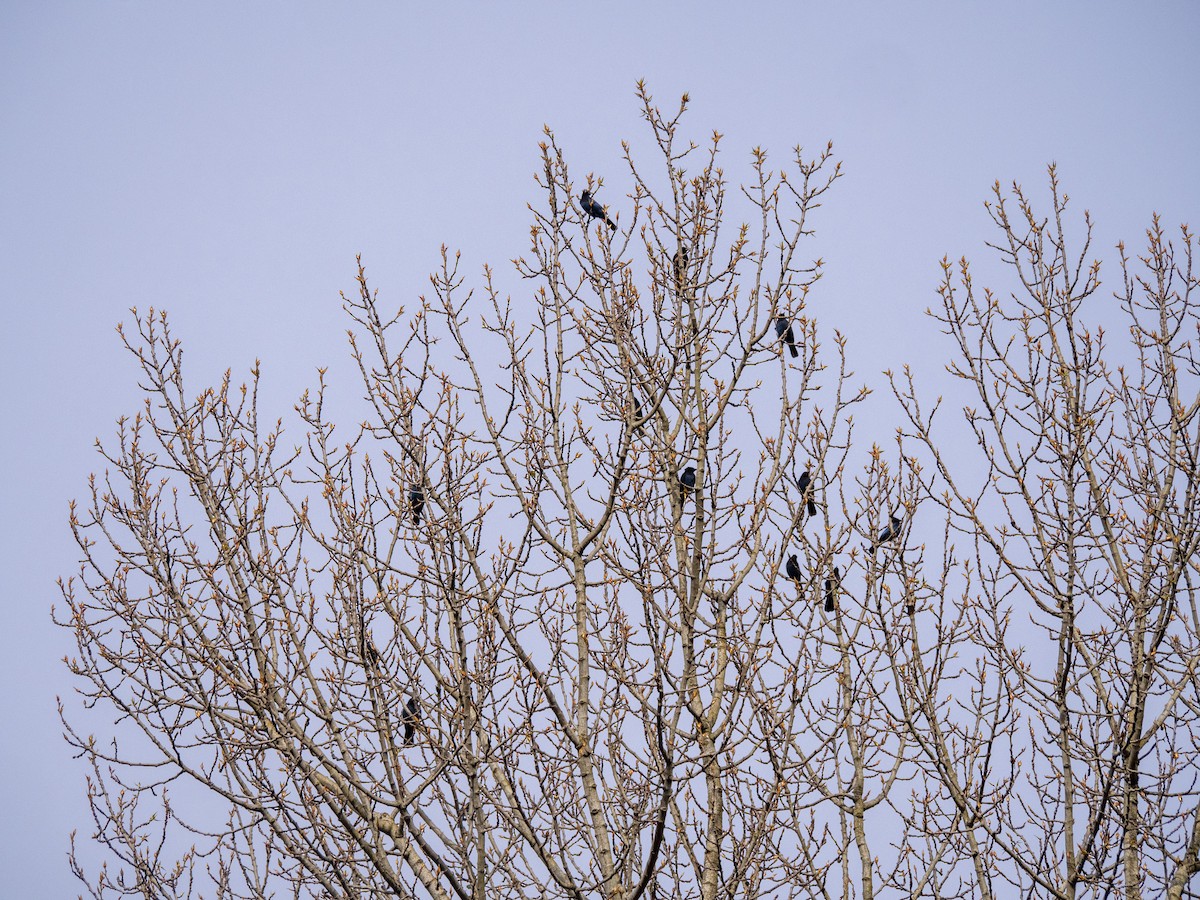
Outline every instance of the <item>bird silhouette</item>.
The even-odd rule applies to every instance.
[[[796,554],[791,554],[786,562],[785,571],[786,576],[795,582],[799,585],[802,581],[802,574]]]
[[[423,510],[425,503],[425,495],[421,485],[414,483],[410,487],[408,496],[413,522],[416,526],[420,524]]]
[[[814,517],[817,513],[817,509],[812,491],[812,480],[810,472],[807,469],[797,480],[797,484],[801,492],[802,498],[802,502],[806,503],[808,517]]]
[[[695,491],[696,483],[696,470],[694,466],[688,466],[679,474],[678,479],[680,484],[681,500],[685,502],[691,492]]]
[[[605,207],[596,201],[589,190],[584,190],[581,196],[581,205],[584,212],[590,217],[601,219],[607,223],[614,232],[617,228],[616,224],[608,216]]]
[[[894,539],[898,536],[902,522],[901,518],[893,514],[890,517],[890,522],[880,533],[872,546],[872,552],[878,551],[879,546]]]
[[[645,416],[643,406],[636,392],[631,390],[630,395],[632,402],[633,409],[632,410],[633,418],[636,424],[640,425]]]
[[[836,607],[835,599],[837,590],[840,585],[840,573],[839,568],[835,566],[832,573],[833,577],[826,579],[824,583],[825,595],[825,604],[824,608],[826,612],[833,612]]]
[[[673,270],[676,286],[677,294],[682,295],[687,282],[688,254],[687,248],[681,245],[674,255],[673,260]]]
[[[798,357],[799,353],[796,343],[793,327],[791,322],[785,315],[779,315],[776,320],[775,325],[776,332],[783,342],[790,350],[791,356],[794,358]]]
[[[410,696],[406,704],[401,720],[404,730],[404,746],[412,745],[416,729],[419,722],[420,706],[418,699],[414,696]]]
[[[380,655],[374,645],[370,637],[366,635],[365,631],[360,624],[360,649],[363,660],[372,667],[378,666],[380,662]]]

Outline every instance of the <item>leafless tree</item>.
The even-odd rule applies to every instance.
[[[731,191],[719,162],[719,134],[702,148],[680,137],[684,107],[666,116],[638,89],[660,159],[650,167],[624,148],[632,190],[618,203],[596,178],[572,181],[563,150],[547,131],[528,251],[516,270],[526,286],[512,302],[489,268],[473,287],[449,251],[413,310],[388,308],[358,270],[358,288],[344,299],[370,419],[344,435],[326,413],[324,381],[297,405],[302,445],[259,421],[257,364],[248,383],[190,392],[165,314],[137,315],[124,341],[140,367],[146,404],[101,451],[108,467],[70,518],[84,561],[63,589],[79,652],[68,661],[86,706],[116,714],[103,739],[86,733],[64,712],[68,739],[90,763],[89,798],[108,865],[78,874],[92,897],[722,898],[1003,896],[1011,890],[1066,897],[1171,882],[1183,897],[1200,841],[1189,712],[1195,710],[1196,404],[1179,399],[1196,382],[1189,269],[1155,230],[1142,276],[1127,263],[1123,303],[1135,324],[1130,381],[1104,367],[1100,331],[1084,329],[1077,309],[1098,287],[1097,271],[1068,267],[1058,194],[1055,229],[1039,223],[1018,194],[1030,231],[1018,238],[1002,198],[992,208],[1027,296],[1014,311],[946,275],[941,316],[963,358],[954,371],[979,390],[985,411],[967,411],[987,468],[972,491],[963,457],[940,446],[910,379],[892,383],[909,423],[894,448],[855,453],[854,408],[869,392],[853,385],[840,334],[826,347],[807,305],[823,264],[804,256],[815,212],[841,172],[829,149],[774,173],[755,149],[746,185]],[[617,227],[578,202],[586,187]],[[797,357],[780,340],[778,316],[792,325]]]
[[[924,810],[973,863],[977,896],[1195,896],[1186,887],[1200,866],[1200,803],[1195,726],[1200,641],[1196,583],[1200,553],[1200,369],[1192,234],[1184,226],[1175,245],[1155,219],[1143,255],[1131,261],[1120,246],[1121,283],[1110,302],[1101,293],[1100,262],[1089,259],[1092,223],[1085,213],[1080,247],[1073,247],[1065,195],[1050,168],[1050,215],[1042,218],[1019,186],[1008,196],[996,185],[988,208],[1000,235],[995,247],[1015,277],[1012,292],[976,291],[968,263],[945,263],[938,320],[955,344],[951,374],[967,386],[967,441],[933,425],[939,403],[921,403],[911,374],[892,382],[930,473],[917,493],[946,512],[947,545],[965,544],[952,625],[924,646],[915,632],[889,649],[904,697],[897,710],[919,750]],[[978,453],[961,453],[968,440]]]

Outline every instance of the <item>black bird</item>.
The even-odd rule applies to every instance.
[[[604,220],[612,230],[616,230],[617,226],[607,215],[605,207],[595,200],[589,190],[584,190],[581,196],[581,205],[584,212],[590,217]]]
[[[779,315],[776,320],[775,327],[777,334],[789,348],[793,358],[798,357],[799,354],[791,321],[783,315]]]
[[[360,649],[363,660],[372,667],[378,666],[380,661],[380,655],[374,645],[370,637],[366,635],[365,629],[360,629]]]
[[[401,719],[404,729],[404,745],[408,746],[412,744],[414,739],[415,731],[419,721],[420,704],[416,696],[410,696],[406,704],[405,710]]]
[[[797,484],[800,489],[802,497],[802,502],[806,502],[808,517],[815,517],[817,513],[817,508],[812,493],[812,480],[810,472],[806,470],[797,480]]]
[[[674,255],[673,260],[673,269],[677,293],[682,295],[687,281],[688,257],[688,252],[686,247],[681,246]]]
[[[793,580],[799,585],[802,580],[802,573],[798,563],[796,554],[792,554],[788,559],[785,568],[785,573],[789,579]]]
[[[696,484],[696,471],[694,466],[688,466],[680,473],[678,477],[681,488],[681,496],[683,501],[686,501],[689,493],[695,490]]]
[[[890,523],[880,533],[872,547],[872,552],[877,551],[878,547],[884,543],[892,540],[898,536],[902,522],[901,518],[893,514],[890,517]]]
[[[410,488],[408,496],[411,511],[414,524],[419,526],[422,514],[425,502],[425,495],[421,484],[412,484]]]
[[[631,391],[630,394],[633,406],[633,417],[636,422],[640,423],[644,418],[644,410],[641,402],[636,392]]]
[[[836,607],[835,597],[837,589],[840,585],[840,572],[838,567],[834,567],[833,572],[833,578],[825,580],[824,584],[825,594],[825,605],[824,607],[826,612],[833,612]]]

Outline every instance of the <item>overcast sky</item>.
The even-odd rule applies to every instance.
[[[798,143],[815,152],[831,139],[847,173],[817,217],[816,251],[828,265],[809,307],[824,327],[845,331],[860,378],[881,387],[878,370],[913,360],[935,371],[948,350],[921,311],[932,303],[942,255],[985,257],[989,223],[981,205],[993,181],[1020,181],[1044,198],[1046,164],[1054,160],[1078,211],[1089,207],[1097,221],[1096,251],[1104,256],[1121,236],[1136,245],[1155,210],[1171,225],[1196,220],[1200,204],[1197,3],[650,4],[460,4],[443,13],[440,4],[1,2],[0,11],[0,282],[3,286],[2,591],[0,595],[0,896],[62,898],[78,891],[63,861],[71,827],[88,834],[82,771],[60,738],[54,697],[73,691],[60,658],[71,646],[48,619],[57,577],[74,571],[77,554],[66,526],[67,504],[100,464],[91,444],[141,403],[134,372],[113,331],[131,306],[166,308],[185,347],[195,389],[230,367],[240,376],[262,358],[266,418],[287,414],[320,365],[348,392],[354,385],[338,291],[353,288],[355,253],[361,253],[377,288],[397,305],[425,290],[441,244],[462,249],[467,273],[491,261],[516,300],[523,288],[506,261],[525,251],[541,127],[553,127],[577,179],[590,171],[605,176],[604,201],[617,207],[630,184],[619,141],[646,137],[633,89],[641,77],[665,108],[687,90],[694,101],[685,128],[699,140],[720,129],[730,177],[746,175],[750,148],[764,145],[781,162]]]

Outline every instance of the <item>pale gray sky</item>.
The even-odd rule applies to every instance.
[[[398,304],[424,291],[441,243],[463,249],[466,272],[492,262],[516,298],[522,288],[506,261],[524,251],[542,124],[554,127],[577,179],[590,170],[606,177],[605,201],[615,205],[629,187],[619,140],[645,141],[632,88],[643,77],[665,108],[686,89],[694,99],[688,125],[698,140],[722,130],[729,175],[744,174],[750,147],[764,145],[781,163],[798,142],[814,152],[831,139],[847,170],[816,223],[827,270],[810,306],[825,327],[845,330],[861,377],[881,388],[878,369],[912,360],[934,372],[945,351],[921,311],[933,301],[941,255],[985,257],[988,222],[981,205],[993,180],[1019,180],[1044,197],[1044,166],[1053,159],[1078,209],[1093,210],[1101,255],[1121,236],[1136,245],[1153,210],[1172,225],[1195,218],[1200,202],[1196,49],[1200,44],[1200,3],[1183,3],[659,4],[461,4],[444,13],[433,4],[34,3],[0,2],[0,284],[4,285],[2,589],[0,593],[0,897],[62,897],[78,891],[63,861],[70,828],[88,833],[81,768],[60,740],[54,698],[73,689],[59,658],[71,648],[48,618],[56,577],[76,567],[65,512],[99,462],[90,445],[140,404],[135,375],[112,330],[132,305],[166,307],[186,347],[195,385],[264,360],[266,417],[285,416],[320,364],[350,394],[354,386],[337,291],[353,288],[354,254],[361,251],[378,288]]]

